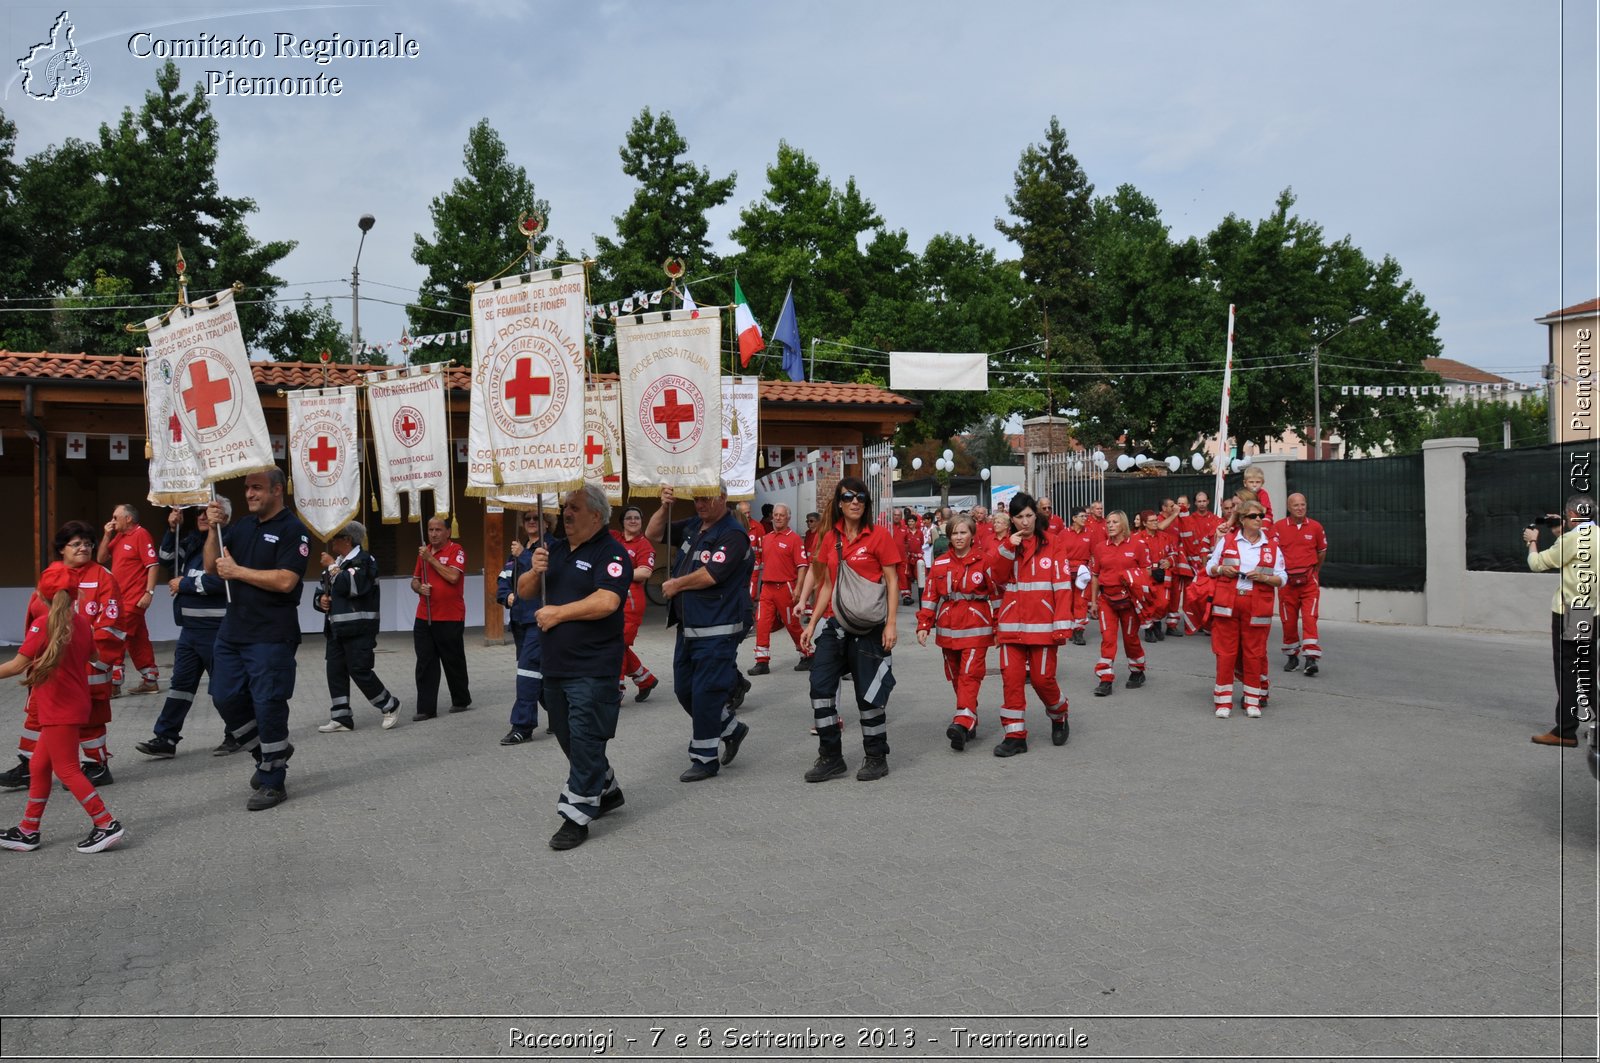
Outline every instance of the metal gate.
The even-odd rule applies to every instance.
[[[1096,466],[1088,453],[1054,453],[1036,452],[1028,456],[1028,487],[1034,497],[1050,497],[1054,512],[1066,520],[1074,509],[1097,501],[1103,504],[1105,500],[1105,482],[1103,473]]]

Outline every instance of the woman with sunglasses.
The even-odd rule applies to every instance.
[[[806,782],[819,782],[845,774],[848,768],[842,754],[842,720],[837,711],[839,679],[846,667],[852,673],[866,759],[856,778],[868,782],[887,776],[886,702],[894,684],[890,656],[896,642],[896,613],[899,599],[898,570],[902,557],[889,531],[873,522],[872,505],[865,482],[855,476],[841,479],[825,512],[812,568],[817,594],[814,612],[802,635],[802,652],[815,654],[810,676],[811,701],[819,743],[819,758],[805,776]],[[849,633],[831,608],[842,566],[870,583],[881,584],[888,609],[885,623],[863,635]]]
[[[1236,669],[1243,675],[1243,709],[1247,717],[1260,717],[1265,693],[1261,680],[1267,673],[1267,641],[1275,610],[1275,588],[1286,582],[1287,574],[1275,539],[1264,531],[1265,508],[1253,498],[1240,501],[1236,511],[1237,529],[1227,531],[1213,549],[1205,571],[1215,579],[1212,609],[1212,644],[1216,659],[1214,715],[1226,719],[1231,713]]]
[[[1056,541],[1047,535],[1035,498],[1024,492],[1017,492],[1009,503],[1009,534],[1001,540],[992,561],[993,580],[1002,590],[996,625],[1004,695],[1001,713],[1003,741],[994,748],[995,756],[1004,758],[1027,752],[1026,691],[1030,684],[1043,702],[1051,725],[1052,744],[1059,746],[1068,741],[1068,701],[1056,680],[1057,648],[1068,640],[1071,621],[1071,577]]]

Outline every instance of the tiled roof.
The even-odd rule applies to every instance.
[[[1575,316],[1593,314],[1600,311],[1600,297],[1551,312],[1543,318],[1537,319],[1539,323],[1546,323],[1553,319],[1557,319],[1568,316]]]
[[[143,359],[136,356],[89,355],[85,353],[23,353],[0,351],[0,377],[16,380],[49,380],[139,384]],[[765,380],[759,385],[763,402],[790,405],[875,406],[917,410],[921,403],[871,384]],[[313,387],[323,385],[323,368],[320,364],[292,362],[252,362],[253,374],[258,385],[271,388]],[[327,367],[327,385],[336,386],[358,383],[363,372],[394,367],[337,365]],[[465,392],[469,384],[469,370],[465,367],[450,367],[446,372],[450,389]],[[597,374],[594,379],[616,381],[616,374]]]
[[[1434,372],[1447,381],[1463,383],[1498,383],[1505,384],[1514,383],[1507,378],[1490,373],[1452,359],[1442,358],[1424,358],[1421,367],[1426,371]]]

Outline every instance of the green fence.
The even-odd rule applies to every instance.
[[[1422,454],[1395,457],[1337,461],[1291,461],[1286,468],[1288,492],[1306,494],[1309,515],[1324,525],[1329,541],[1328,559],[1322,570],[1322,583],[1332,587],[1418,591],[1424,589],[1427,561]],[[1287,500],[1273,499],[1278,517],[1286,516]]]
[[[1577,491],[1594,492],[1593,462],[1596,448],[1592,443],[1568,443],[1510,450],[1470,453],[1466,455],[1467,568],[1474,571],[1528,571],[1522,532],[1528,523],[1545,514],[1560,512],[1567,496]],[[1551,542],[1548,532],[1541,539],[1541,546]]]

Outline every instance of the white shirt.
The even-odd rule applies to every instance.
[[[1238,546],[1240,576],[1237,585],[1238,593],[1249,593],[1253,588],[1255,583],[1247,578],[1247,574],[1260,566],[1261,551],[1268,541],[1268,537],[1263,531],[1258,541],[1253,543],[1242,533],[1236,535]],[[1215,576],[1228,537],[1223,535],[1214,546],[1206,570],[1208,575]],[[1281,585],[1287,581],[1287,574],[1283,564],[1282,549],[1274,550],[1275,556],[1273,570]]]

